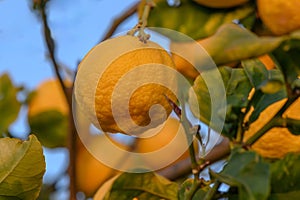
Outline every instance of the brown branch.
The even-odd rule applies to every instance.
[[[199,165],[199,170],[200,172],[206,167],[222,159],[223,159],[230,154],[230,148],[229,139],[224,137],[224,139],[218,144],[205,156],[203,165]],[[182,160],[166,168],[164,168],[158,171],[159,174],[171,180],[175,180],[191,173],[191,162],[190,157],[186,159]]]
[[[69,161],[68,172],[70,180],[70,187],[69,185],[70,193],[70,200],[76,200],[76,191],[77,193],[76,184],[76,173],[75,169],[76,149],[76,136],[77,134],[73,118],[72,111],[72,87],[67,87],[64,82],[62,76],[60,72],[60,67],[57,62],[56,60],[55,53],[55,43],[51,35],[51,29],[49,28],[46,11],[45,10],[45,5],[44,5],[40,7],[40,11],[43,23],[44,31],[44,35],[47,47],[50,57],[51,61],[53,65],[56,76],[58,79],[63,90],[66,99],[68,104],[69,111],[68,122],[69,126],[68,133],[68,144],[67,144],[69,151]]]
[[[126,10],[123,14],[113,20],[113,22],[111,26],[108,30],[103,38],[100,42],[104,41],[104,40],[108,39],[114,34],[116,30],[119,26],[122,23],[136,12],[138,8],[140,1],[137,2]]]
[[[51,35],[51,31],[49,27],[46,13],[45,8],[46,7],[42,7],[40,11],[41,13],[44,29],[44,35],[47,47],[50,57],[50,59],[53,65],[55,73],[57,77],[58,78],[62,88],[65,95],[66,97],[67,95],[66,87],[63,81],[63,79],[59,71],[60,71],[60,68],[58,64],[57,63],[55,56],[55,44],[53,39]]]

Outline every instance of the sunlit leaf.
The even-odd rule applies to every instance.
[[[232,9],[211,9],[200,5],[194,2],[187,0],[182,0],[180,6],[176,7],[172,7],[168,5],[167,1],[161,0],[156,2],[156,6],[151,12],[149,16],[148,23],[148,27],[159,27],[166,28],[178,31],[189,36],[194,39],[204,38],[213,34],[219,27],[221,25],[225,23],[230,23],[234,20],[241,20],[247,17],[251,16],[252,19],[255,19],[254,13],[255,9],[253,4],[249,4],[239,7]],[[173,37],[166,29],[165,32],[160,32],[175,40],[179,39],[177,37]],[[248,19],[247,23],[248,22],[252,23],[254,21]],[[252,27],[252,24],[246,24]]]
[[[106,200],[111,199],[126,200],[135,198],[140,199],[144,199],[157,200],[162,199],[175,200],[179,199],[177,197],[178,185],[175,183],[170,181],[159,175],[152,172],[146,173],[123,173],[115,180],[109,193],[107,193],[104,199]]]
[[[39,194],[42,184],[43,175],[45,171],[45,160],[43,155],[42,146],[34,135],[30,135],[28,141],[22,141],[18,139],[14,138],[4,138],[0,139],[0,199],[13,199],[32,200],[37,198]]]
[[[8,74],[4,74],[0,76],[0,108],[1,112],[0,123],[0,138],[2,134],[5,130],[6,132],[11,123],[15,121],[18,115],[21,105],[21,103],[17,100],[17,96],[18,90],[13,84]]]
[[[238,191],[239,199],[248,200],[254,200],[258,199],[262,200],[267,199],[270,193],[270,173],[269,164],[262,160],[262,159],[257,153],[250,151],[246,151],[242,149],[234,149],[229,159],[227,164],[224,168],[223,171],[218,174],[211,171],[211,175],[221,181],[229,185],[234,187],[238,187]]]
[[[202,41],[201,42],[202,46],[206,49],[217,65],[224,64],[231,62],[250,58],[259,56],[268,53],[272,51],[280,45],[286,38],[284,37],[259,37],[250,31],[237,25],[233,24],[223,24],[214,35]]]

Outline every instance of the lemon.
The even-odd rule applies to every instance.
[[[137,138],[136,143],[136,153],[148,153],[157,152],[159,153],[152,157],[145,157],[145,161],[151,168],[156,169],[161,168],[162,164],[171,158],[173,158],[173,162],[169,163],[166,163],[165,167],[172,165],[180,161],[189,157],[188,144],[183,127],[179,121],[175,118],[169,117],[162,127],[157,133],[153,134],[149,137],[143,138]],[[196,149],[196,153],[198,150],[197,143],[193,143]]]
[[[98,160],[94,155],[104,150],[100,147],[106,146],[104,144],[104,135],[97,135],[90,139],[90,144],[85,147],[81,141],[77,142],[76,168],[76,184],[79,191],[84,192],[86,196],[90,197],[94,195],[98,188],[102,186],[103,183],[112,177],[120,173],[121,172],[113,168]],[[126,153],[118,155],[114,155],[113,156],[111,152],[107,152],[108,156],[109,156],[117,162],[122,162],[122,159],[126,159]],[[113,143],[122,149],[127,150],[129,147],[115,141],[111,138],[109,138]],[[93,154],[89,153],[92,152]]]
[[[275,0],[271,1],[267,0],[259,0],[257,1],[258,13],[261,19],[266,26],[266,27],[270,29],[270,31],[276,35],[282,35],[288,33],[292,31],[300,28],[300,1],[296,0],[291,0],[287,1],[283,0]]]
[[[272,158],[280,158],[284,157],[287,153],[292,152],[300,152],[300,136],[292,135],[287,128],[275,127],[270,130],[261,137],[257,142],[251,147],[260,154],[265,157]],[[261,113],[259,117],[255,122],[251,124],[249,130],[245,132],[245,141],[252,136],[255,132],[263,127],[275,114],[283,105],[287,99],[285,99],[274,103]],[[300,98],[298,98],[286,111],[284,114],[284,117],[288,117],[300,120],[299,109],[300,111]]]
[[[62,89],[58,80],[56,79],[49,79],[41,83],[37,88],[33,96],[30,100],[28,106],[28,121],[32,132],[36,135],[43,145],[50,148],[57,147],[61,147],[66,145],[68,125],[68,118],[69,112],[68,105],[66,100]]]
[[[276,68],[276,65],[272,59],[268,54],[265,54],[258,57],[258,58],[265,66],[268,70],[270,70]]]
[[[153,42],[149,41],[145,43],[140,42],[137,37],[127,35],[109,39],[93,48],[85,57],[81,63],[79,69],[75,84],[75,97],[78,105],[87,115],[95,126],[102,129],[105,132],[115,133],[136,134],[144,132],[146,128],[153,128],[164,122],[168,115],[171,113],[172,109],[165,97],[166,96],[175,101],[174,89],[176,85],[175,77],[173,71],[175,67],[170,55],[160,46]]]
[[[196,2],[200,4],[201,5],[202,5],[213,8],[228,8],[238,6],[244,4],[250,0],[193,0]]]

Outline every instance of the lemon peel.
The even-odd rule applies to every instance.
[[[151,41],[144,43],[140,42],[137,37],[125,35],[106,40],[95,47],[88,53],[80,64],[76,79],[74,92],[77,105],[87,116],[94,125],[106,132],[115,133],[136,134],[141,133],[150,128],[155,127],[164,122],[172,109],[165,97],[165,95],[176,102],[175,92],[176,94],[176,72],[174,64],[169,54],[159,45]]]
[[[213,8],[228,8],[238,6],[246,3],[247,2],[249,1],[247,0],[193,0],[196,2],[202,5]]]
[[[272,158],[280,158],[284,157],[287,153],[292,152],[300,152],[300,136],[296,136],[289,132],[287,128],[275,127],[270,130],[261,137],[252,147],[256,151],[260,154],[265,157]],[[245,132],[245,136],[244,141],[251,137],[255,132],[263,127],[275,114],[284,104],[287,101],[284,99],[275,103],[274,103],[261,113],[259,117],[255,122],[251,124],[249,130]],[[300,97],[284,112],[284,117],[288,117],[300,120],[299,109],[300,111]]]
[[[300,14],[299,16],[300,8],[300,1],[296,0],[291,0],[287,1],[283,0],[275,0],[271,1],[267,0],[259,0],[257,1],[258,13],[259,15],[266,27],[270,29],[270,31],[276,35],[283,35],[300,28]]]

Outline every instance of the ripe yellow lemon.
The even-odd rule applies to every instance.
[[[257,141],[252,147],[256,151],[260,154],[265,157],[272,158],[280,158],[284,157],[287,153],[292,152],[300,152],[300,136],[292,135],[287,128],[274,127],[270,130]],[[272,118],[278,110],[282,107],[286,100],[285,99],[271,105],[265,110],[261,114],[257,120],[253,123],[251,125],[248,131],[245,132],[245,141],[253,135],[256,131],[260,129],[266,124],[268,120]],[[284,116],[291,118],[300,120],[300,112],[299,114],[300,106],[300,97],[285,111]]]
[[[38,138],[44,146],[52,148],[53,147],[58,147],[65,146],[66,142],[68,123],[68,117],[69,111],[67,103],[61,87],[59,81],[56,79],[49,79],[51,80],[46,80],[39,85],[35,92],[33,96],[30,100],[28,104],[28,120],[31,130]]]
[[[172,109],[165,97],[167,96],[174,101],[176,101],[174,90],[169,88],[176,85],[175,77],[173,71],[175,67],[170,55],[159,45],[150,41],[143,43],[136,37],[127,35],[110,39],[98,45],[89,52],[83,60],[80,65],[75,84],[75,98],[80,107],[86,112],[92,123],[105,132],[115,133],[136,134],[144,132],[145,127],[153,128],[164,122]]]
[[[145,138],[137,138],[136,145],[136,153],[148,153],[157,152],[156,156],[150,157],[145,157],[145,161],[151,168],[156,169],[160,169],[171,165],[175,163],[188,157],[189,155],[187,141],[183,127],[179,121],[175,118],[169,117],[163,126],[158,132],[153,134],[149,137]],[[197,143],[193,143],[196,149],[196,153],[198,150]],[[167,163],[166,161],[173,158],[173,162]],[[163,164],[165,161],[167,165],[163,166]]]
[[[89,145],[85,147],[81,141],[78,141],[77,145],[76,168],[76,182],[78,190],[84,192],[86,196],[90,197],[94,195],[98,188],[102,186],[103,183],[112,177],[121,172],[111,167],[100,161],[89,152],[90,149],[94,153],[102,151],[109,151],[106,149],[102,149],[103,145],[102,146],[103,140],[104,135],[99,135],[94,137]],[[126,159],[125,153],[116,157],[113,155],[108,155],[112,152],[107,152],[108,156],[109,156],[117,162],[121,162],[118,164],[122,164],[122,159]],[[120,148],[125,150],[129,148],[117,142],[110,138],[111,141]]]
[[[200,4],[201,5],[202,5],[213,8],[228,8],[238,6],[244,4],[250,0],[193,0],[196,2]]]
[[[271,1],[267,0],[258,0],[257,3],[258,11],[259,15],[263,22],[270,30],[270,31],[276,35],[282,35],[288,33],[292,31],[300,28],[300,1],[296,0],[291,0],[287,1],[283,0],[275,0]]]

